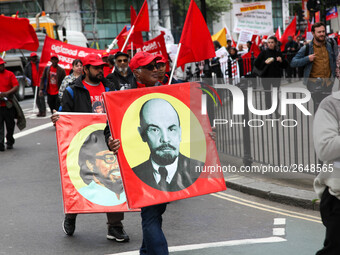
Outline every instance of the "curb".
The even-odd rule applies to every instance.
[[[245,185],[232,181],[226,181],[225,182],[228,188],[244,193],[272,201],[293,206],[301,207],[301,208],[313,210],[319,210],[320,206],[319,200],[300,197],[294,197],[289,195],[266,189],[262,189],[249,186]],[[310,195],[314,195],[314,192],[307,191]],[[298,189],[288,188],[292,190],[296,190]],[[261,185],[258,181],[257,183]],[[301,192],[301,190],[297,191]]]

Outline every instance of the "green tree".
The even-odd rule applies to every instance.
[[[170,0],[170,4],[172,19],[172,31],[176,41],[178,42],[179,40],[184,23],[189,6],[191,0]],[[212,30],[212,26],[213,22],[219,21],[221,14],[228,11],[232,8],[231,1],[229,0],[206,0],[206,6],[207,24],[211,32]],[[201,0],[195,0],[196,3],[201,10]]]

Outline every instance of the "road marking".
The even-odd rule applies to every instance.
[[[49,123],[35,127],[18,133],[14,134],[14,136],[13,136],[15,139],[31,134],[42,130],[53,126],[53,124],[54,123],[50,122]]]
[[[274,218],[274,225],[285,225],[286,223],[286,218]]]
[[[234,199],[240,200],[242,201],[256,205],[258,205],[266,208],[278,210],[284,212],[293,213],[297,215],[304,216],[306,216],[313,219],[320,220],[321,220],[320,217],[316,216],[309,215],[302,213],[292,211],[279,208],[272,206],[267,205],[259,203],[249,200],[245,199],[235,196],[221,192],[218,192],[217,194]]]
[[[322,223],[319,217],[317,217],[292,211],[287,210],[275,207],[262,204],[248,200],[236,197],[237,196],[228,195],[224,193],[220,192],[214,194],[210,194],[210,195],[226,200],[246,206],[265,211],[273,213],[291,217],[301,219],[318,223]]]
[[[211,248],[224,247],[233,246],[246,245],[253,244],[272,243],[283,242],[287,241],[287,240],[281,237],[268,237],[266,238],[244,239],[239,240],[235,240],[218,242],[195,244],[188,245],[176,246],[169,247],[169,251],[172,252],[187,251],[203,249]],[[119,253],[107,254],[110,255],[139,255],[139,249],[138,251],[134,251]]]
[[[284,236],[285,234],[285,228],[273,228],[273,236]]]

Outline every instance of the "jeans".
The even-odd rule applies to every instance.
[[[140,249],[140,255],[169,255],[168,249],[168,245],[166,239],[162,230],[162,214],[165,212],[167,204],[166,203],[145,207],[141,209],[142,224],[143,236],[143,241],[142,245]]]

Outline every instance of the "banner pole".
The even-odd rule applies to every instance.
[[[34,115],[36,106],[37,95],[39,88],[39,86],[35,86],[34,95],[33,110],[32,112]]]
[[[132,59],[134,55],[133,46],[133,42],[131,42],[131,57]]]
[[[172,84],[171,83],[173,76],[174,72],[176,68],[178,58],[181,46],[181,43],[179,43],[177,52],[174,63],[172,69],[168,84]]]
[[[134,29],[134,25],[133,25],[130,30],[128,35],[123,46],[121,50],[121,52],[124,52],[124,50],[127,44],[132,33]]]

